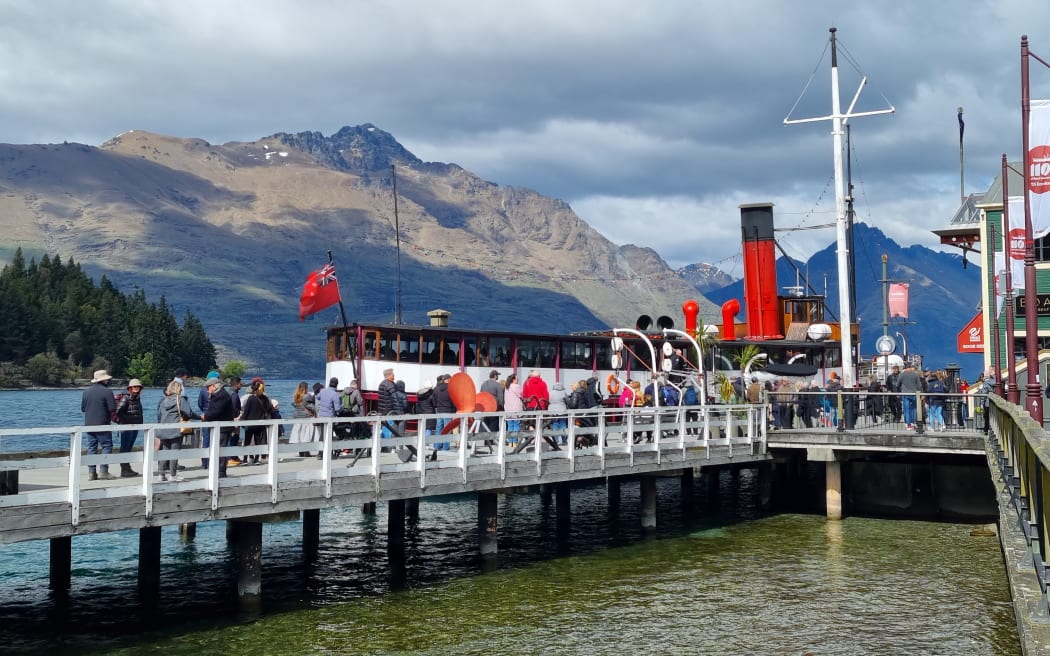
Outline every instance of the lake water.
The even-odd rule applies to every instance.
[[[850,517],[834,524],[807,508],[772,514],[759,510],[751,474],[722,474],[715,494],[699,483],[687,500],[676,478],[659,479],[658,531],[648,535],[640,529],[638,483],[623,483],[620,513],[611,516],[603,485],[576,486],[572,491],[572,525],[568,536],[557,533],[554,506],[535,493],[505,495],[499,500],[500,554],[494,567],[477,556],[476,500],[471,496],[422,501],[418,520],[407,523],[405,582],[389,575],[385,504],[371,517],[354,508],[321,511],[321,545],[315,561],[303,559],[300,522],[264,525],[263,603],[251,611],[239,607],[235,595],[234,566],[222,522],[200,523],[195,540],[181,541],[175,527],[163,528],[161,604],[152,611],[138,604],[136,588],[137,532],[84,536],[73,539],[73,582],[68,605],[48,593],[48,543],[0,544],[0,637],[5,653],[112,654],[620,654],[631,652],[665,654],[1020,654],[998,538],[970,536],[973,525]],[[6,426],[40,417],[43,404],[58,425],[79,423],[79,392],[0,392],[0,412]],[[295,381],[274,381],[272,395],[287,405]]]

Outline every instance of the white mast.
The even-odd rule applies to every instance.
[[[842,138],[846,122],[852,117],[891,113],[895,111],[892,106],[887,109],[853,113],[853,109],[866,82],[866,76],[862,77],[860,84],[847,111],[843,114],[840,107],[836,39],[836,27],[830,28],[832,112],[829,116],[805,119],[784,120],[785,124],[805,123],[832,119],[832,126],[837,222],[837,265],[839,289],[839,306],[843,378],[843,387],[852,388],[855,384],[851,329],[851,306],[847,235],[848,223],[846,212],[846,197],[843,167]]]

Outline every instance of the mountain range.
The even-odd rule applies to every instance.
[[[349,320],[392,323],[399,308],[404,324],[426,324],[429,309],[450,309],[452,326],[560,333],[632,325],[640,314],[679,316],[682,300],[696,297],[708,322],[719,316],[715,303],[740,294],[740,284],[712,265],[696,264],[674,272],[654,250],[633,245],[616,246],[578,217],[567,204],[526,189],[489,183],[454,164],[423,162],[380,128],[367,124],[343,128],[327,138],[319,132],[279,133],[250,142],[213,143],[132,130],[95,147],[79,144],[0,145],[0,210],[6,228],[0,236],[0,257],[8,258],[20,246],[27,258],[47,254],[78,260],[93,277],[106,276],[122,290],[144,289],[149,299],[198,315],[219,351],[219,361],[243,359],[252,374],[319,379],[324,368],[323,326],[340,322],[334,307],[303,322],[297,321],[298,297],[305,277],[333,255]],[[913,324],[901,327],[913,352],[923,351],[934,364],[967,358],[953,354],[955,334],[972,315],[980,273],[962,267],[960,258],[919,247],[900,247],[875,228],[857,227],[858,306],[863,328],[862,353],[870,353],[881,319],[878,256],[889,254],[891,278],[912,282]],[[831,246],[799,266],[812,272],[828,272],[829,289],[836,289],[834,252]],[[784,259],[777,263],[781,282],[796,278]]]
[[[682,301],[698,293],[650,248],[615,245],[574,214],[566,203],[526,189],[489,183],[453,164],[422,162],[384,131],[369,124],[344,128],[328,137],[315,132],[279,133],[254,141],[221,144],[138,131],[126,132],[97,147],[78,144],[0,145],[0,211],[6,228],[0,236],[0,257],[8,258],[21,246],[27,259],[46,253],[76,260],[94,277],[106,276],[123,291],[142,288],[153,302],[163,296],[171,307],[198,315],[219,351],[219,361],[245,359],[251,373],[318,380],[324,372],[323,326],[340,321],[335,307],[299,323],[297,301],[305,278],[333,255],[349,320],[392,322],[399,307],[404,324],[426,324],[426,311],[439,308],[452,311],[451,326],[562,332],[632,325],[640,314],[677,316]],[[715,307],[700,296],[703,313],[713,315]]]

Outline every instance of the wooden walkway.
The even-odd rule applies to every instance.
[[[544,448],[492,448],[492,444],[509,444],[506,414],[484,415],[498,421],[498,431],[484,432],[480,415],[461,415],[459,428],[450,435],[382,438],[382,424],[375,418],[279,421],[287,427],[300,423],[318,423],[322,439],[310,444],[289,444],[276,439],[276,422],[240,422],[240,426],[267,425],[271,440],[264,446],[220,448],[214,439],[210,448],[154,452],[152,435],[158,424],[142,425],[144,450],[126,454],[86,455],[80,445],[89,426],[0,430],[5,446],[22,436],[70,434],[70,450],[61,454],[15,453],[0,458],[0,475],[10,480],[17,471],[17,491],[0,497],[0,544],[222,519],[258,517],[314,509],[452,494],[499,491],[507,488],[618,476],[654,474],[727,464],[766,461],[766,434],[760,406],[718,406],[662,410],[655,418],[651,408],[627,413],[615,408],[573,412],[571,426],[560,430],[549,427],[550,417],[526,412],[510,418],[535,425],[515,436]],[[161,482],[158,476],[88,481],[86,465],[107,465],[116,476],[121,463],[130,463],[137,472],[156,471],[159,460],[173,454],[186,468],[181,482]],[[218,458],[245,454],[265,457],[264,464],[229,467],[227,477],[219,478]],[[433,453],[433,444],[452,441],[455,446],[432,461],[424,457],[401,461],[411,448],[422,454]],[[339,428],[364,422],[367,439],[338,440]],[[366,454],[359,459],[331,454],[345,449]],[[299,452],[320,450],[324,458],[300,457]],[[579,447],[560,446],[559,434]],[[202,457],[212,460],[208,469],[199,467]],[[222,423],[198,424],[216,430]]]

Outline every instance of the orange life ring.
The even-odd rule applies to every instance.
[[[618,395],[620,391],[621,387],[620,381],[615,374],[610,374],[607,379],[606,384],[606,388],[610,395]]]

